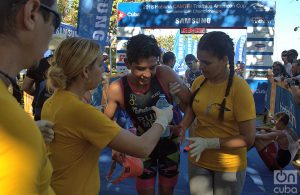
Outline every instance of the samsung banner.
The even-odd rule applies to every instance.
[[[163,2],[123,3],[118,3],[118,14],[119,18],[118,25],[120,27],[148,27],[157,28],[161,27],[166,28],[195,27],[245,27],[252,26],[272,27],[274,26],[275,6],[275,1],[265,0],[261,1],[201,1]]]
[[[286,89],[279,86],[277,86],[276,89],[275,111],[276,112],[284,112],[288,114],[290,119],[289,122],[289,126],[292,127],[297,133],[299,137],[300,135],[300,120],[296,121],[296,116],[300,116],[300,105],[296,104],[292,95],[291,92]]]
[[[79,36],[89,38],[94,40],[100,44],[103,52],[107,38],[107,34],[112,8],[113,0],[80,0],[80,3],[78,13],[78,34]]]
[[[76,37],[77,35],[77,31],[76,27],[63,23],[61,23],[59,27],[56,31],[55,34],[65,34],[67,38],[68,37]]]

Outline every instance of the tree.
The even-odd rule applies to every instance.
[[[158,41],[159,46],[167,50],[168,51],[173,51],[174,45],[174,39],[175,39],[174,35],[168,35],[166,36],[162,36],[156,37],[157,43]]]
[[[78,14],[79,0],[58,0],[57,2],[58,10],[61,14],[62,20],[62,22],[69,24],[76,27],[77,26]]]

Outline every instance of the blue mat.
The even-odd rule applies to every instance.
[[[248,152],[248,164],[245,184],[244,189],[242,195],[259,195],[274,194],[274,188],[279,186],[282,191],[284,186],[280,185],[274,185],[274,181],[273,172],[268,170],[259,156],[255,148],[254,148]],[[107,174],[110,167],[111,159],[111,149],[105,149],[99,159],[100,168],[101,186],[101,190],[100,194],[105,195],[115,195],[119,194],[126,195],[137,195],[135,188],[135,184],[134,179],[127,179],[123,181],[116,185],[112,185],[106,181],[105,177]],[[175,189],[174,195],[188,195],[189,193],[188,179],[187,164],[187,153],[183,152],[181,156],[180,174],[179,181]],[[298,173],[298,185],[288,185],[288,187],[296,187],[300,194],[300,179]],[[285,168],[287,170],[293,170],[293,167],[290,165]],[[285,193],[288,194],[293,194],[291,193]],[[115,173],[118,175],[118,172]]]
[[[245,183],[242,195],[261,195],[276,194],[274,190],[284,191],[288,192],[289,188],[292,190],[297,190],[297,193],[292,193],[293,191],[288,193],[279,193],[282,194],[300,194],[300,177],[298,172],[296,185],[274,185],[274,173],[267,168],[264,164],[260,157],[255,148],[249,150],[247,155],[248,161],[247,171]],[[101,190],[99,194],[104,195],[137,195],[135,188],[135,183],[134,179],[127,179],[123,181],[116,185],[113,185],[107,182],[105,178],[110,168],[111,160],[111,149],[106,148],[102,153],[99,159],[100,170],[101,186]],[[174,192],[174,195],[188,195],[189,193],[188,177],[187,158],[188,152],[181,152],[181,159],[179,180]],[[294,168],[289,164],[284,170],[294,170]],[[261,116],[257,118],[257,125],[261,124],[262,118]],[[120,169],[116,170],[116,175],[119,175]],[[183,151],[182,147],[180,151]]]

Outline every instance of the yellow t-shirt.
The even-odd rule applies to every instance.
[[[100,187],[99,171],[98,166],[98,161],[100,150],[107,146],[110,141],[120,132],[121,128],[114,122],[107,117],[101,112],[92,106],[82,102],[75,94],[64,90],[57,90],[45,103],[42,110],[42,119],[46,119],[54,122],[54,128],[55,136],[54,140],[49,146],[49,157],[53,167],[53,174],[51,184],[57,195],[65,195],[69,194],[76,195],[94,195],[98,194]]]
[[[39,130],[32,119],[23,111],[21,107],[12,95],[8,91],[5,85],[4,85],[0,79],[0,103],[1,107],[0,116],[0,195],[31,195],[35,194],[44,195],[53,195],[55,194],[50,185],[50,180],[52,172],[52,167],[46,153],[46,146]]]
[[[218,117],[220,105],[224,96],[228,80],[218,84],[214,84],[207,80],[205,84],[200,89],[196,95],[193,102],[192,107],[197,119],[197,126],[193,135],[206,138],[224,138],[239,135],[238,121],[240,122],[256,118],[256,114],[254,100],[249,86],[246,81],[235,75],[233,81],[229,94],[226,100],[226,102],[223,122],[219,122]],[[234,149],[215,149],[205,150],[202,154],[200,160],[196,163],[194,158],[188,158],[191,162],[202,167],[216,171],[233,172],[244,170],[247,165],[246,157],[247,151],[246,147],[242,148]],[[193,93],[197,88],[198,89],[205,77],[201,76],[194,81],[192,88]]]

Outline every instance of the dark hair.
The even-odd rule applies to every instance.
[[[288,51],[287,54],[287,60],[289,63],[293,63],[294,60],[297,59],[298,55],[298,52],[294,49],[292,49]]]
[[[289,51],[285,50],[283,52],[282,50],[281,56],[287,57],[285,56],[287,56],[287,52]]]
[[[300,59],[296,59],[298,60],[294,60],[293,63],[296,63],[297,66],[300,66]]]
[[[14,35],[15,33],[15,24],[16,16],[18,12],[24,4],[26,4],[28,0],[1,0],[0,3],[0,34],[5,34],[10,35],[8,34]],[[48,21],[49,17],[49,13],[43,9],[39,9],[45,21]],[[40,0],[40,2],[50,7],[56,2],[53,0]]]
[[[127,43],[127,47],[126,54],[128,62],[128,63],[132,63],[133,62],[138,63],[139,60],[143,58],[156,57],[160,57],[161,55],[161,49],[160,49],[156,40],[152,35],[148,36],[143,34],[139,34],[130,38]]]
[[[286,71],[285,67],[284,66],[281,62],[277,61],[276,60],[273,64],[272,68],[276,67],[274,66],[279,66],[280,70],[281,71],[277,74],[279,75],[273,75],[277,77],[277,76],[290,77]]]
[[[214,32],[210,32],[203,35],[198,44],[198,53],[200,49],[201,50],[209,52],[220,59],[226,56],[228,57],[230,67],[230,71],[227,85],[224,97],[220,105],[220,110],[218,118],[221,121],[225,120],[224,119],[224,114],[226,103],[226,99],[229,94],[233,82],[234,70],[234,47],[232,39],[225,33],[220,31],[212,31]],[[207,79],[205,79],[201,84],[198,89],[194,92],[193,97],[192,95],[193,100],[196,94],[204,84],[205,83]]]
[[[192,54],[187,54],[185,58],[185,62],[188,63],[192,61],[197,61],[197,58]]]
[[[165,53],[164,53],[162,57],[162,61],[164,64],[168,64],[170,61],[171,60],[176,58],[174,53],[172,52],[167,52]]]
[[[273,62],[273,67],[275,66],[279,66],[277,65],[281,66],[284,65],[280,62],[278,61],[274,61],[276,62]]]

